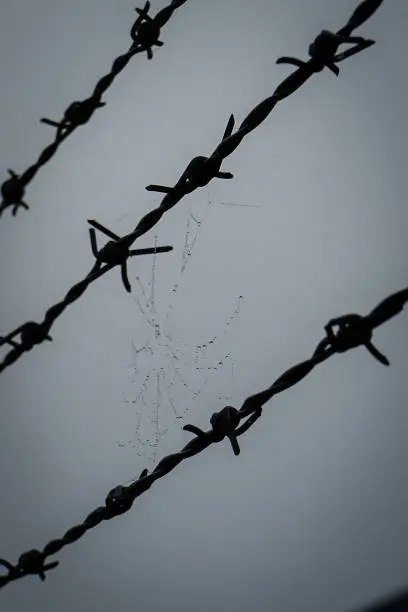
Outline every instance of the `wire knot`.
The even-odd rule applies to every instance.
[[[223,158],[217,155],[216,150],[210,157],[202,156],[195,156],[189,163],[175,186],[171,187],[153,184],[147,186],[145,190],[168,194],[184,196],[198,188],[206,185],[214,178],[229,179],[233,179],[233,173],[220,171]],[[235,123],[235,119],[233,114],[231,114],[224,131],[221,143],[231,136]]]
[[[388,359],[372,344],[371,340],[373,332],[369,319],[357,314],[351,314],[338,317],[330,320],[325,327],[327,338],[327,343],[338,353],[342,353],[359,346],[365,346],[375,359],[384,365],[389,365]],[[339,328],[337,333],[334,331],[335,325]]]
[[[237,439],[240,435],[244,433],[258,420],[262,413],[262,406],[251,397],[248,405],[249,411],[247,415],[249,417],[243,424],[238,427],[241,419],[240,411],[231,406],[227,406],[217,413],[213,414],[210,420],[212,431],[205,432],[195,425],[188,424],[183,427],[183,430],[188,431],[194,434],[199,438],[203,439],[210,435],[213,442],[220,442],[224,437],[228,437],[232,446],[235,455],[240,455],[240,448]]]
[[[309,46],[308,52],[313,62],[315,71],[321,71],[324,67],[332,64],[337,51],[342,41],[336,34],[324,29]]]
[[[240,455],[240,450],[237,438],[238,432],[236,429],[240,421],[240,416],[238,410],[231,406],[226,406],[220,412],[212,414],[210,421],[212,428],[212,432],[205,432],[195,425],[187,424],[182,429],[196,435],[198,438],[203,439],[210,435],[212,442],[220,442],[226,437],[228,437],[235,455]]]
[[[115,515],[119,515],[128,511],[132,504],[132,499],[128,496],[126,487],[122,485],[118,485],[111,490],[108,494],[105,500],[105,504],[107,508],[115,510]]]
[[[163,46],[164,43],[159,40],[160,32],[160,26],[155,19],[152,19],[148,13],[150,9],[150,3],[148,0],[145,4],[143,9],[135,8],[135,10],[138,14],[138,16],[130,31],[130,35],[133,41],[132,50],[136,52],[145,51],[149,60],[152,59],[153,55],[152,46]]]
[[[28,205],[23,200],[25,192],[25,186],[20,176],[12,170],[8,170],[10,178],[3,182],[1,186],[1,193],[3,201],[0,207],[0,214],[6,207],[11,206],[13,207],[12,213],[15,217],[20,206],[28,210]]]
[[[57,128],[57,132],[56,136],[58,140],[64,133],[88,122],[92,116],[96,109],[97,109],[106,105],[97,98],[91,97],[81,101],[75,101],[71,103],[64,113],[63,119],[59,122],[54,121],[46,118],[41,119],[41,122]]]
[[[213,430],[212,435],[214,441],[218,442],[222,440],[226,437],[229,439],[235,456],[240,454],[240,449],[235,431],[239,425],[240,417],[238,410],[231,406],[226,406],[220,412],[212,414],[210,421]]]
[[[104,263],[116,265],[122,265],[128,258],[130,254],[129,249],[124,241],[120,239],[116,241],[112,240],[107,242],[104,247],[100,249],[97,255],[98,260]]]
[[[52,341],[52,337],[48,335],[49,328],[44,323],[40,324],[30,321],[16,329],[6,336],[0,338],[0,346],[4,344],[8,344],[15,348],[20,348],[24,351],[31,350],[35,345],[40,344],[45,340]],[[18,335],[20,333],[20,345],[13,338]]]
[[[291,57],[280,57],[276,63],[281,64],[290,64],[300,68],[310,65],[311,69],[315,72],[320,72],[326,67],[330,69],[337,77],[340,71],[336,63],[374,44],[374,41],[360,37],[356,37],[345,34],[331,32],[328,30],[323,30],[309,46],[308,52],[311,59],[307,62]],[[343,53],[336,54],[341,44],[354,44],[354,46]]]
[[[172,250],[173,246],[167,246],[129,250],[129,236],[120,237],[116,234],[95,220],[88,220],[88,223],[92,226],[89,231],[92,252],[96,260],[96,262],[91,274],[98,271],[101,267],[103,263],[113,266],[121,266],[121,271],[122,281],[126,291],[131,293],[131,286],[128,278],[127,269],[127,261],[129,257],[133,256],[168,252]],[[99,250],[97,244],[95,229],[100,231],[111,239]]]
[[[197,156],[190,162],[182,176],[181,180],[187,188],[192,190],[206,185],[214,178],[232,179],[233,175],[229,172],[220,172],[220,167],[223,160],[210,157],[201,156]]]
[[[60,562],[56,561],[49,563],[45,563],[46,556],[38,550],[34,549],[24,553],[20,556],[16,570],[25,574],[37,574],[42,581],[44,581],[46,577],[45,572],[58,566]]]
[[[96,109],[104,106],[106,104],[99,100],[91,97],[82,101],[76,101],[71,104],[67,109],[64,114],[64,122],[71,126],[75,126],[85,124],[91,117],[93,113]]]
[[[21,343],[22,347],[26,350],[32,349],[35,345],[40,344],[46,340],[52,341],[52,339],[48,333],[48,328],[42,324],[39,324],[35,322],[27,322],[23,327],[21,331]]]
[[[127,487],[123,485],[118,485],[109,492],[105,500],[105,504],[107,508],[114,508],[117,514],[125,513],[131,506],[133,504],[131,491],[132,492],[131,486]],[[143,480],[148,474],[148,470],[144,469],[141,473],[138,480],[133,483],[133,490],[142,478]],[[151,483],[143,483],[142,487],[136,487],[140,489],[139,494],[151,487]]]
[[[233,174],[229,172],[224,172],[220,171],[220,167],[223,160],[204,156],[196,156],[190,162],[177,183],[174,187],[154,184],[148,185],[145,189],[148,191],[152,191],[160,193],[179,195],[182,197],[192,192],[199,187],[205,186],[214,178],[230,179],[233,178]]]

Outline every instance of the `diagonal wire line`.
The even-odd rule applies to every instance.
[[[269,115],[278,102],[292,94],[315,73],[320,71],[326,66],[332,69],[336,62],[344,60],[344,54],[337,53],[340,46],[345,43],[354,44],[348,54],[354,54],[374,43],[361,38],[350,37],[348,33],[368,19],[382,4],[383,0],[364,0],[358,6],[345,26],[335,34],[325,30],[319,34],[309,48],[310,59],[307,63],[293,58],[283,58],[290,63],[295,62],[299,67],[279,84],[273,94],[257,105],[242,122],[237,131],[233,133],[235,122],[234,114],[230,115],[220,143],[209,157],[196,155],[189,163],[176,184],[172,187],[154,184],[146,186],[147,190],[165,194],[159,206],[148,213],[142,218],[132,232],[120,238],[95,220],[88,220],[91,226],[114,238],[97,254],[91,233],[91,245],[96,258],[96,264],[89,274],[69,290],[64,299],[48,309],[42,322],[38,323],[31,321],[17,328],[6,336],[0,337],[0,346],[7,343],[13,347],[0,364],[0,373],[19,359],[23,353],[50,339],[49,332],[53,324],[69,305],[75,302],[86,290],[91,283],[114,267],[121,266],[123,283],[126,290],[130,292],[130,284],[127,278],[126,262],[130,254],[130,248],[137,239],[155,226],[166,212],[172,208],[184,197],[199,188],[208,185],[213,178],[230,179],[234,176],[229,172],[221,171],[221,162],[237,148],[245,136],[257,128]],[[21,336],[19,344],[14,339],[17,335]]]
[[[79,127],[87,123],[92,117],[97,109],[103,107],[106,103],[102,101],[102,96],[112,84],[116,77],[122,72],[134,55],[145,51],[149,60],[153,57],[152,47],[164,45],[159,39],[161,28],[168,22],[175,10],[183,5],[188,0],[173,0],[170,4],[158,12],[154,18],[149,17],[150,2],[146,2],[143,9],[135,9],[138,14],[138,17],[131,29],[130,34],[133,42],[128,51],[114,60],[110,72],[99,79],[90,97],[80,101],[75,101],[66,109],[63,119],[57,122],[43,117],[40,122],[53,126],[56,130],[55,141],[44,149],[36,162],[20,175],[11,170],[7,170],[10,176],[0,187],[2,198],[0,205],[0,216],[5,209],[11,207],[13,216],[17,214],[19,208],[29,208],[24,199],[26,188],[42,167],[52,159],[63,142]]]
[[[359,612],[406,612],[408,609],[408,590],[404,590],[386,598],[379,600],[374,604],[359,610]]]
[[[183,429],[196,436],[178,452],[164,457],[150,473],[145,468],[137,480],[128,486],[118,485],[107,494],[104,506],[100,506],[90,513],[83,522],[69,529],[61,538],[52,540],[41,551],[33,549],[22,554],[16,565],[4,559],[0,559],[0,563],[9,572],[0,578],[0,587],[30,574],[37,575],[45,581],[45,572],[56,567],[60,563],[56,561],[47,562],[47,557],[53,555],[69,544],[73,543],[79,539],[88,531],[104,521],[114,518],[130,510],[136,498],[149,489],[156,480],[165,476],[184,460],[201,452],[213,444],[228,438],[235,455],[240,455],[238,438],[253,426],[262,414],[263,405],[275,396],[300,382],[319,364],[325,361],[336,353],[342,353],[360,346],[365,346],[370,352],[372,334],[375,329],[401,312],[408,301],[408,287],[389,296],[377,305],[368,315],[364,316],[352,313],[331,319],[325,327],[326,337],[318,345],[310,358],[291,367],[268,388],[246,398],[239,410],[231,406],[227,406],[212,415],[210,420],[211,430],[204,431],[193,425],[185,425]],[[388,360],[376,349],[384,360],[374,355],[382,364],[389,365]],[[334,327],[340,328],[335,332]]]

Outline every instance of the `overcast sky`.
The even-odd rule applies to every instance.
[[[181,427],[190,422],[207,429],[211,414],[229,403],[239,408],[246,397],[268,386],[290,366],[312,355],[329,318],[351,312],[366,314],[383,298],[407,285],[407,132],[406,39],[408,8],[406,0],[387,1],[356,34],[377,40],[373,47],[341,64],[339,79],[326,69],[276,108],[222,165],[235,179],[215,181],[183,199],[137,245],[174,245],[173,252],[134,259],[128,265],[133,294],[125,294],[117,268],[98,281],[54,324],[52,342],[36,347],[0,376],[0,555],[15,563],[22,552],[43,547],[102,503],[114,485],[127,483],[192,438]],[[408,583],[407,386],[408,315],[406,311],[375,331],[374,342],[392,362],[388,369],[378,363],[362,348],[334,357],[314,370],[304,381],[269,402],[260,421],[240,440],[241,456],[235,457],[225,441],[184,463],[137,500],[129,513],[103,524],[57,554],[60,564],[43,583],[31,576],[11,584],[0,593],[2,612],[204,611],[344,612]],[[30,212],[20,210],[16,219],[7,211],[0,220],[0,333],[6,333],[28,320],[42,321],[45,311],[93,266],[86,220],[93,217],[119,234],[131,231],[140,217],[160,203],[161,195],[144,190],[149,183],[173,185],[192,157],[212,153],[232,112],[238,124],[293,68],[273,64],[283,54],[306,59],[308,46],[323,28],[338,30],[355,9],[356,0],[189,0],[164,27],[152,62],[137,54],[104,97],[106,106],[69,138],[26,190]],[[7,167],[21,173],[53,139],[54,129],[38,122],[41,117],[59,119],[70,102],[90,96],[97,79],[110,70],[112,60],[130,47],[129,31],[135,18],[133,0],[2,0],[0,30],[0,176],[6,178]],[[167,4],[156,0],[151,14]]]

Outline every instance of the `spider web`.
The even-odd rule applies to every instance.
[[[137,344],[132,340],[130,344],[132,360],[131,368],[132,372],[131,388],[128,393],[123,393],[123,402],[132,409],[133,433],[128,439],[116,442],[119,447],[130,446],[137,449],[137,455],[156,463],[158,447],[164,436],[176,428],[180,431],[192,411],[196,409],[203,392],[216,375],[223,371],[234,377],[234,363],[231,351],[227,351],[223,345],[231,326],[239,314],[243,298],[241,294],[232,301],[230,314],[218,328],[217,332],[196,345],[179,341],[174,336],[172,320],[177,294],[186,281],[185,270],[191,265],[192,257],[206,215],[212,203],[209,196],[202,213],[190,207],[185,229],[184,243],[176,274],[176,280],[171,288],[167,308],[160,309],[156,297],[156,277],[157,255],[153,255],[149,282],[145,285],[139,275],[132,296],[138,311],[137,316],[143,318],[148,337],[143,343]],[[231,397],[218,395],[216,400],[229,401]]]

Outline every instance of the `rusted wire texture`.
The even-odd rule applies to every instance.
[[[0,216],[6,208],[11,207],[13,216],[15,216],[20,208],[29,209],[28,205],[24,200],[27,185],[31,182],[41,168],[53,158],[63,141],[67,139],[78,127],[87,123],[92,117],[96,110],[106,105],[102,98],[117,76],[122,72],[134,55],[145,51],[149,60],[153,58],[152,46],[163,46],[163,42],[159,40],[161,28],[169,21],[175,10],[185,4],[187,0],[172,0],[172,2],[157,13],[153,19],[149,14],[150,2],[146,2],[143,9],[135,8],[138,16],[130,31],[132,44],[126,53],[117,57],[114,61],[110,72],[102,77],[97,83],[91,96],[81,101],[75,101],[69,105],[60,121],[56,121],[44,118],[40,121],[57,129],[54,142],[43,150],[36,162],[20,175],[11,170],[7,170],[10,176],[0,187],[2,199],[0,206]]]
[[[246,398],[239,410],[232,406],[226,406],[212,415],[210,421],[211,429],[204,431],[193,425],[187,424],[182,428],[195,436],[181,451],[164,457],[150,473],[145,468],[136,481],[127,486],[120,485],[113,488],[106,497],[104,506],[100,506],[88,515],[83,522],[69,529],[61,538],[50,541],[41,551],[34,549],[23,553],[15,565],[4,559],[0,559],[0,565],[4,566],[9,573],[0,577],[0,587],[30,574],[38,575],[44,581],[47,571],[56,567],[60,563],[56,561],[47,562],[47,558],[80,538],[89,530],[103,522],[118,516],[130,510],[136,498],[149,489],[156,480],[163,477],[176,468],[182,461],[203,451],[211,445],[228,439],[235,455],[241,454],[238,438],[250,428],[261,416],[264,404],[278,394],[297,384],[304,378],[319,364],[325,361],[336,353],[342,353],[363,345],[382,364],[389,365],[388,359],[374,347],[372,341],[373,330],[401,312],[408,299],[408,287],[391,295],[378,304],[368,315],[364,316],[352,313],[332,319],[325,327],[326,335],[318,344],[314,352],[310,358],[291,367],[278,378],[270,387]]]
[[[237,130],[233,133],[235,122],[234,114],[230,115],[220,143],[209,157],[200,155],[193,158],[189,163],[174,186],[170,187],[157,184],[147,185],[146,190],[165,194],[159,206],[145,215],[130,234],[120,237],[97,221],[89,220],[91,245],[96,262],[91,271],[68,291],[65,298],[48,309],[41,323],[30,321],[20,326],[5,336],[0,336],[0,345],[7,344],[12,347],[0,364],[0,372],[17,361],[23,354],[46,340],[51,340],[49,333],[53,325],[69,305],[73,303],[81,297],[90,284],[116,266],[121,266],[122,281],[127,292],[131,289],[126,270],[127,259],[138,252],[129,249],[137,239],[155,226],[166,212],[172,208],[184,197],[199,188],[205,186],[215,178],[230,179],[234,176],[229,172],[221,171],[222,161],[233,152],[247,135],[258,127],[269,115],[278,102],[292,94],[314,74],[327,67],[338,75],[338,63],[374,44],[373,40],[351,36],[352,32],[369,18],[382,4],[383,0],[363,0],[355,10],[346,25],[335,33],[324,30],[316,38],[309,48],[310,59],[306,62],[290,57],[279,58],[276,63],[288,63],[296,65],[297,69],[279,84],[272,95],[265,99],[249,112]],[[9,205],[19,205],[15,198],[23,196],[21,177],[12,176],[9,180],[9,184],[19,187],[10,187]],[[174,9],[184,2],[174,2],[158,13],[155,19],[162,15],[155,27],[159,27],[167,20]],[[112,239],[98,252],[97,248],[94,229],[98,229]],[[134,43],[139,51],[147,48],[146,38],[141,43]],[[339,53],[339,48],[344,42],[353,45],[345,51]],[[135,28],[137,32],[151,21],[144,21]],[[61,128],[63,138],[72,127]],[[149,7],[147,2],[143,11],[137,9],[140,17]],[[125,61],[126,56],[122,56],[121,63]]]

